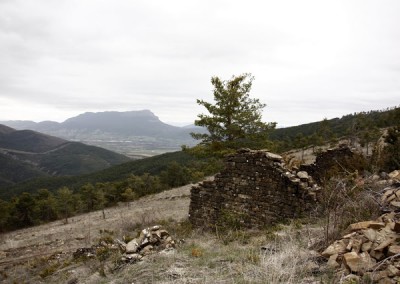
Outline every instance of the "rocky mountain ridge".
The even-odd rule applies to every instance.
[[[141,110],[139,111],[133,111],[119,112],[115,111],[99,112],[87,112],[68,119],[60,123],[52,121],[43,121],[38,123],[31,121],[2,121],[0,123],[20,130],[25,129],[33,130],[63,138],[68,140],[77,141],[92,145],[103,147],[124,154],[133,156],[141,153],[152,155],[180,149],[183,144],[191,146],[195,145],[196,141],[191,138],[190,132],[198,132],[202,130],[197,127],[178,127],[167,124],[163,122],[153,113],[149,110]],[[154,154],[150,153],[154,150]]]

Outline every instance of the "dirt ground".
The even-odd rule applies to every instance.
[[[127,265],[115,272],[115,265],[120,256],[115,259],[111,256],[105,263],[96,258],[85,261],[76,260],[71,256],[79,248],[86,248],[98,243],[102,231],[112,231],[114,236],[119,238],[126,232],[135,232],[145,224],[156,224],[161,220],[166,220],[174,226],[178,226],[178,222],[187,220],[190,201],[190,188],[194,185],[189,185],[145,197],[133,202],[105,210],[105,220],[101,211],[84,214],[70,218],[68,225],[62,220],[43,225],[7,233],[0,236],[0,283],[64,283],[73,284],[82,283],[87,284],[110,283],[116,284],[139,283],[187,284],[224,283],[319,283],[313,275],[315,269],[320,270],[316,253],[307,249],[309,243],[320,238],[321,228],[315,229],[307,225],[299,229],[296,223],[282,227],[274,233],[266,231],[252,232],[231,231],[224,233],[213,234],[193,229],[185,236],[170,231],[179,245],[173,250],[150,255],[138,263]]]
[[[152,220],[165,219],[181,220],[187,218],[190,200],[189,200],[191,184],[154,195],[142,198],[129,204],[125,204],[105,210],[105,219],[103,219],[102,210],[80,215],[70,218],[68,224],[61,220],[42,225],[11,232],[0,235],[0,271],[11,264],[25,263],[34,257],[51,255],[60,252],[66,253],[76,251],[76,249],[89,246],[93,244],[100,234],[100,230],[107,230],[117,232],[127,226],[139,223],[144,223]]]

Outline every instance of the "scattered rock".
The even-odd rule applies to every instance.
[[[140,233],[139,237],[130,241],[126,246],[125,253],[122,258],[123,261],[132,262],[140,260],[145,256],[153,253],[158,252],[175,247],[175,242],[166,230],[162,229],[159,225],[143,229]]]
[[[309,177],[308,173],[305,171],[301,171],[297,172],[297,177],[301,179],[299,180],[303,180],[307,181]]]
[[[360,222],[349,225],[348,230],[351,231],[364,230],[370,228],[375,229],[379,229],[385,227],[385,224],[381,222],[371,221],[362,221],[364,222]]]
[[[322,256],[326,257],[330,257],[332,255],[338,254],[342,254],[346,252],[347,251],[346,249],[347,245],[346,244],[343,240],[338,240],[340,241],[336,241],[331,245],[323,252],[322,251]]]
[[[343,256],[345,265],[349,268],[351,272],[359,272],[360,270],[363,266],[363,264],[360,257],[357,253],[353,252],[348,252],[350,253],[345,253]]]
[[[400,254],[400,245],[391,245],[390,247],[389,245],[388,251],[388,255],[391,256],[395,255]]]
[[[96,248],[97,247],[93,246],[89,248],[80,248],[76,250],[73,254],[74,259],[83,258],[90,258],[95,257],[96,253]]]
[[[79,258],[84,257],[88,258],[95,257],[101,248],[120,250],[122,254],[121,259],[122,263],[133,263],[142,260],[147,255],[157,252],[161,252],[175,247],[175,242],[166,230],[161,229],[161,226],[155,226],[143,229],[138,238],[132,240],[127,243],[116,238],[113,243],[107,243],[103,241],[89,248],[80,248],[73,253],[74,258]]]
[[[393,185],[393,181],[396,179],[393,179],[386,182],[392,183],[392,185],[388,187],[383,190],[384,191],[381,197],[381,201],[382,211],[386,212],[395,211],[395,212],[400,211],[400,187],[395,182]]]
[[[400,222],[400,213],[391,212],[383,215],[374,221],[367,221],[351,224],[347,229],[352,232],[347,234],[326,248],[321,254],[324,258],[328,259],[328,266],[335,269],[340,269],[344,267],[347,269],[347,274],[352,275],[358,279],[361,277],[368,277],[375,283],[399,283],[400,277],[400,240],[399,225],[395,226]],[[389,192],[388,196],[394,194]]]
[[[327,264],[330,268],[336,268],[340,267],[339,263],[336,261],[338,256],[338,254],[334,254],[330,256],[328,261]]]
[[[136,253],[138,251],[139,247],[139,245],[136,239],[131,240],[128,244],[126,244],[125,248],[125,252],[128,254],[132,253]]]
[[[400,180],[400,170],[397,170],[393,171],[390,173],[388,175],[389,178],[394,179]]]
[[[265,156],[269,159],[273,161],[276,161],[281,162],[283,160],[282,156],[279,155],[274,153],[269,152],[265,152]]]

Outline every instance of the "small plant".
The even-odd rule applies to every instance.
[[[253,264],[259,264],[261,259],[260,257],[260,253],[254,249],[251,249],[247,254],[246,258],[248,262],[252,263]]]
[[[59,263],[56,263],[52,264],[48,266],[39,273],[39,275],[41,278],[45,278],[51,275],[55,272],[57,271],[57,270],[60,266],[60,264]]]
[[[217,226],[221,229],[224,230],[228,229],[233,230],[239,230],[244,228],[245,224],[249,223],[249,215],[245,213],[233,211],[234,210],[223,209],[220,213],[219,218],[217,222]]]
[[[201,248],[195,247],[196,248],[192,248],[191,251],[191,256],[195,257],[199,257],[203,256],[203,250]]]
[[[98,243],[102,243],[103,242],[107,244],[111,244],[114,243],[114,231],[106,230],[106,229],[104,230],[100,229],[100,237],[98,241]]]
[[[123,236],[123,239],[125,243],[129,243],[130,241],[134,239],[134,237],[132,235],[128,234],[127,234]]]
[[[245,228],[245,224],[249,224],[249,215],[245,213],[233,211],[234,210],[223,209],[221,211],[215,227],[215,231],[217,238],[221,240],[226,245],[233,241],[237,240],[241,236],[243,237],[239,239],[245,240],[243,232],[242,232]]]
[[[193,229],[192,225],[188,219],[182,220],[184,221],[177,222],[172,219],[169,219],[165,220],[161,220],[157,223],[165,228],[169,233],[177,238],[186,238],[192,235]]]
[[[110,248],[106,247],[101,247],[96,250],[96,255],[97,259],[101,261],[101,262],[105,261],[111,256],[112,252]]]
[[[291,221],[291,223],[295,229],[299,230],[302,229],[303,225],[301,220],[297,219],[295,219]]]
[[[278,224],[271,225],[264,228],[265,232],[265,237],[266,241],[272,241],[276,239],[276,232],[282,230],[283,226],[283,225],[278,223]]]

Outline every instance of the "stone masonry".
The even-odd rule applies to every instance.
[[[215,176],[214,181],[206,181],[192,188],[189,215],[190,222],[196,227],[212,228],[228,220],[238,222],[242,227],[251,228],[260,228],[290,218],[300,217],[314,208],[319,188],[305,171],[294,172],[286,168],[281,156],[265,151],[255,151],[247,149],[241,149],[236,154],[227,157],[225,163],[225,169]]]
[[[315,163],[307,165],[308,164],[304,164],[300,166],[300,171],[305,171],[314,178],[317,183],[322,184],[325,180],[329,180],[330,177],[337,175],[344,172],[351,173],[357,171],[362,173],[366,165],[365,160],[362,154],[358,152],[354,149],[352,149],[345,145],[340,145],[339,147],[327,150],[317,154]]]

